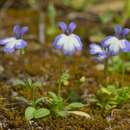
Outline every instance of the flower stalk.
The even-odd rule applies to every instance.
[[[122,64],[122,68],[121,81],[121,87],[123,85],[125,77],[125,66],[126,65]]]

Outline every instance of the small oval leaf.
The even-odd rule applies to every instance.
[[[49,110],[44,108],[39,108],[41,109],[37,109],[34,113],[34,118],[36,118],[36,119],[48,116],[50,113],[50,111]]]
[[[80,111],[68,111],[69,114],[73,114],[86,117],[87,118],[91,118],[90,115],[84,112]]]
[[[25,118],[26,120],[30,120],[34,118],[34,113],[36,109],[32,107],[27,107],[25,111]]]
[[[58,115],[56,116],[62,117],[66,117],[67,115],[67,111],[59,111],[55,113]]]
[[[75,103],[71,103],[67,106],[66,107],[67,111],[68,110],[79,108],[84,107],[84,104],[77,102],[73,102]]]

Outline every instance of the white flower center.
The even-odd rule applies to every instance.
[[[62,34],[60,40],[59,38],[58,44],[61,45],[63,50],[70,52],[75,50],[75,49],[80,47],[81,46],[79,42],[76,38],[74,34],[68,35]]]
[[[10,48],[14,48],[15,45],[19,44],[20,40],[21,39],[17,39],[12,37],[13,38],[8,38],[8,42],[6,46],[6,47]]]
[[[116,37],[113,37],[111,38],[107,41],[109,46],[109,50],[114,52],[115,53],[119,52],[120,50],[120,49],[124,48],[124,43],[123,45],[122,40],[117,39]]]

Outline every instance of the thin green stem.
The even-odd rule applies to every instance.
[[[62,84],[60,80],[59,79],[58,88],[58,96],[61,96],[61,86]]]
[[[122,65],[122,70],[121,81],[121,85],[123,85],[125,76],[125,67],[126,66]]]
[[[108,74],[108,59],[106,59],[104,66],[104,76],[107,80]]]
[[[35,107],[35,87],[32,86],[32,106]]]
[[[58,82],[58,91],[57,89],[58,93],[57,91],[58,96],[61,96],[61,88],[62,86],[61,75],[60,76]],[[60,72],[59,70],[60,74],[63,74],[62,73],[62,64],[59,64],[59,68]]]

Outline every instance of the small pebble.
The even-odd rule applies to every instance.
[[[105,70],[104,69],[104,65],[103,64],[99,64],[95,66],[96,70],[101,71]]]

